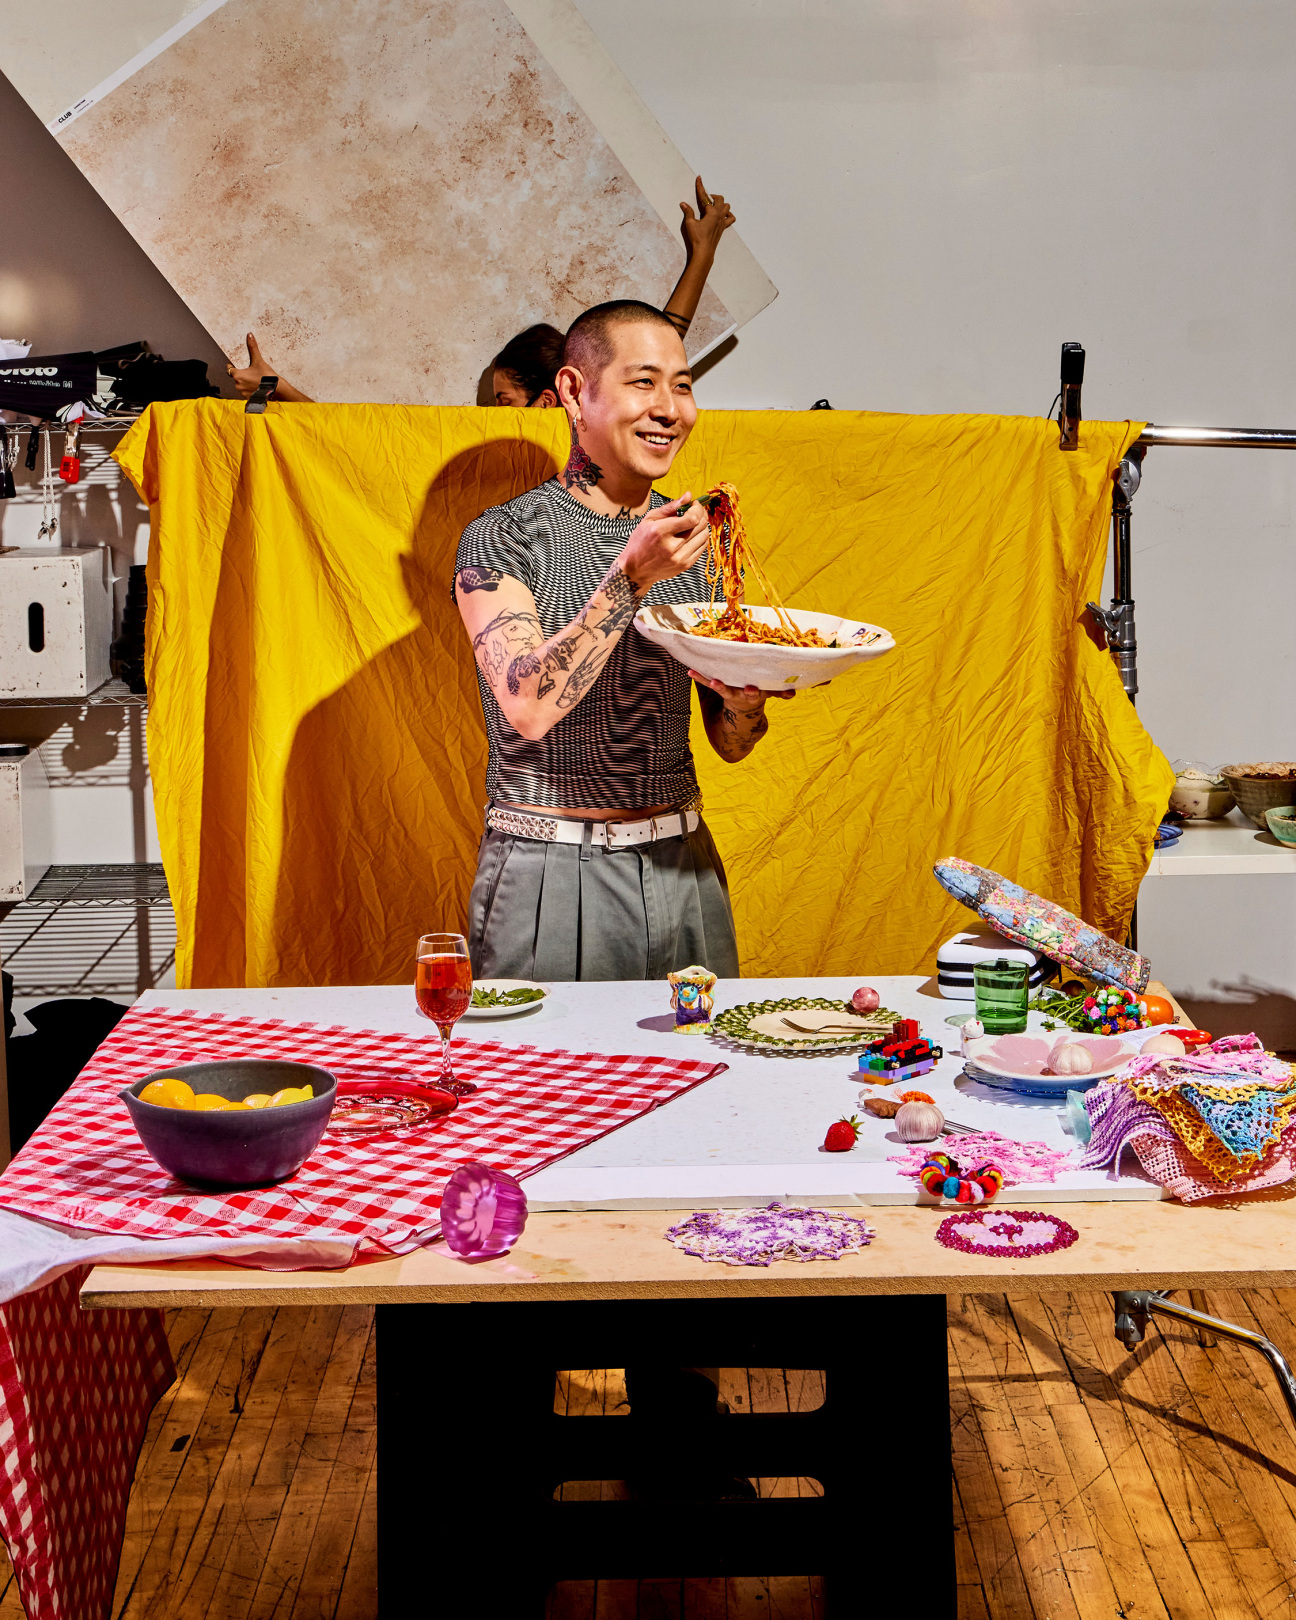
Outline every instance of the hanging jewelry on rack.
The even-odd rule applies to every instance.
[[[13,499],[16,494],[13,472],[20,446],[18,433],[16,427],[11,437],[8,425],[0,421],[0,499]]]
[[[45,453],[41,479],[42,507],[42,520],[37,537],[38,542],[55,536],[58,527],[57,512],[57,499],[51,437],[47,428],[43,436]]]

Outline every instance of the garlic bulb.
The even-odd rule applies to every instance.
[[[1187,1048],[1182,1040],[1169,1032],[1149,1038],[1140,1049],[1140,1054],[1150,1052],[1155,1054],[1182,1057],[1186,1055]]]
[[[1090,1074],[1094,1066],[1092,1053],[1083,1044],[1076,1042],[1061,1043],[1053,1049],[1048,1062],[1054,1074],[1061,1076]]]
[[[932,1141],[939,1136],[944,1125],[944,1116],[941,1110],[933,1104],[912,1102],[902,1105],[895,1116],[896,1129],[902,1140],[917,1143]]]

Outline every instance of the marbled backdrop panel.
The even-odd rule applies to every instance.
[[[243,334],[252,327],[279,368],[312,395],[329,400],[472,404],[482,369],[510,334],[540,319],[564,327],[583,307],[616,295],[663,302],[683,264],[682,242],[651,208],[603,138],[499,0],[230,0],[63,131],[62,144],[220,344],[241,360]],[[722,304],[708,292],[689,340],[694,353],[734,323]]]

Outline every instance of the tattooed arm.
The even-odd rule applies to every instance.
[[[796,696],[793,691],[764,692],[753,687],[733,688],[701,676],[695,671],[689,671],[695,680],[705,729],[714,751],[727,762],[736,763],[747,757],[770,726],[764,707],[768,698],[787,699]]]
[[[520,735],[532,741],[542,738],[573,709],[597,679],[652,584],[688,570],[706,545],[706,510],[699,505],[689,510],[691,495],[653,510],[642,520],[584,608],[571,623],[545,639],[531,590],[511,576],[480,568],[461,570],[456,579],[456,598],[480,668],[506,719]],[[489,584],[479,583],[482,574],[493,575]]]

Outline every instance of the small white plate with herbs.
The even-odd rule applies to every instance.
[[[466,1018],[485,1019],[507,1017],[533,1011],[543,1005],[549,994],[548,987],[535,982],[504,978],[474,980],[471,1004],[462,1016]]]

